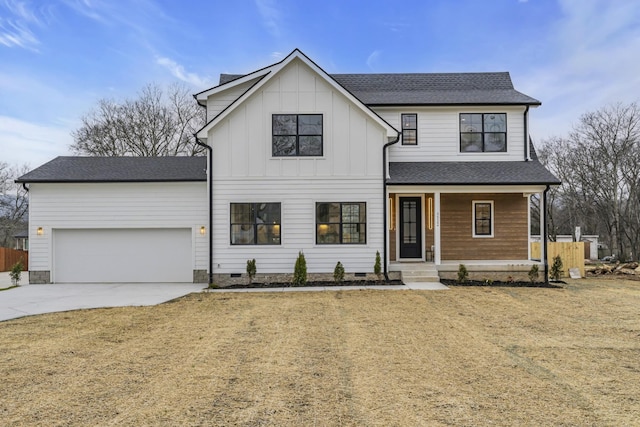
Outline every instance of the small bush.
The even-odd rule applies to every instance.
[[[468,271],[465,265],[463,264],[459,264],[459,266],[457,274],[457,282],[460,283],[465,283],[468,279]]]
[[[333,275],[335,283],[341,283],[344,279],[345,270],[341,262],[337,262],[336,266],[335,266]]]
[[[381,277],[381,257],[379,251],[377,251],[376,254],[374,268],[374,273],[378,278],[380,281]]]
[[[554,281],[558,281],[560,278],[562,274],[563,270],[563,263],[561,258],[559,254],[553,258],[553,262],[550,270],[550,274],[552,278]]]
[[[257,271],[256,266],[256,261],[257,260],[253,259],[251,260],[247,260],[246,272],[249,278],[249,284],[251,284],[255,276]]]
[[[21,273],[24,268],[24,265],[21,258],[18,262],[17,262],[11,267],[10,274],[11,281],[14,286],[18,286],[21,279]]]
[[[532,284],[536,282],[538,280],[539,276],[539,266],[536,264],[534,264],[529,271],[528,276]]]
[[[295,264],[294,271],[293,280],[292,282],[294,286],[305,286],[307,281],[307,272],[306,261],[304,255],[302,251],[300,251],[297,259]]]

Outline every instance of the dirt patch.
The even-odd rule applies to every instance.
[[[453,279],[441,279],[440,282],[445,285],[450,286],[479,286],[488,287],[492,286],[499,287],[520,287],[543,288],[556,288],[554,289],[562,288],[562,284],[567,284],[563,281],[556,281],[547,283],[541,282],[508,281],[487,280],[483,281],[473,280],[467,280],[463,282],[459,282]]]
[[[288,426],[311,425],[457,425],[637,425],[640,414],[640,318],[640,288],[635,281],[568,280],[562,289],[494,287],[455,287],[445,291],[379,291],[373,290],[284,293],[201,293],[161,306],[89,310],[35,316],[0,323],[0,394],[0,417],[3,425],[73,425],[196,425]]]

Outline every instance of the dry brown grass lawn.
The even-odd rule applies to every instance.
[[[454,288],[448,291],[334,291],[314,293],[194,294],[178,301],[154,307],[88,310],[37,316],[0,323],[0,425],[216,425],[275,426],[348,425],[377,426],[502,425],[638,425],[640,421],[640,286],[638,282],[588,280],[570,282],[565,289],[511,288]]]

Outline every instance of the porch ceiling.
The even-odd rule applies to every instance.
[[[559,185],[560,181],[552,174],[538,161],[504,162],[391,162],[389,168],[389,177],[386,184],[393,185]]]

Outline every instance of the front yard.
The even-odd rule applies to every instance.
[[[251,426],[354,425],[371,426],[456,425],[637,425],[640,417],[640,290],[639,282],[590,279],[570,282],[564,289],[455,287],[447,291],[336,291],[313,293],[196,294],[162,306],[78,311],[30,317],[0,323],[0,425],[242,425]]]

